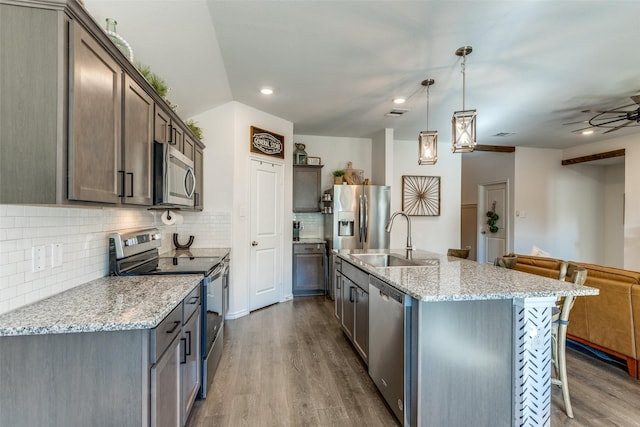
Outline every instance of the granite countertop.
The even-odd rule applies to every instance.
[[[156,327],[202,280],[202,275],[162,275],[106,277],[95,280],[10,312],[0,315],[0,336],[36,335],[66,333],[150,329]]]
[[[390,253],[405,258],[405,250],[341,250],[337,253],[343,259],[375,276],[416,299],[424,301],[448,301],[481,300],[590,295],[598,295],[599,289],[577,285],[532,274],[494,266],[473,261],[420,250],[413,250],[413,261],[421,265],[414,267],[373,267],[352,256],[352,254],[375,253]]]
[[[171,251],[160,254],[161,257],[186,257],[205,258],[215,257],[222,258],[226,256],[230,253],[230,248],[192,248],[188,249],[175,249]]]
[[[299,238],[301,239],[297,241],[293,241],[293,244],[326,244],[326,240],[325,240],[321,238]]]

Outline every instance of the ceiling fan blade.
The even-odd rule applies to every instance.
[[[636,95],[629,97],[638,105],[640,105],[640,95]]]
[[[587,123],[590,121],[588,120],[583,120],[579,121],[571,122],[567,123],[563,123],[563,125],[570,125],[582,123]]]
[[[605,125],[609,124],[614,123],[621,120],[627,120],[626,114],[618,117],[608,121],[599,123],[592,125],[595,127],[602,127]],[[590,124],[593,119],[592,118],[589,122]]]
[[[627,121],[627,122],[614,128],[608,130],[602,133],[605,134],[616,131],[629,125],[635,122],[632,121]]]
[[[597,127],[595,126],[590,126],[586,127],[570,131],[573,133],[579,133],[583,131],[591,129],[595,129]]]

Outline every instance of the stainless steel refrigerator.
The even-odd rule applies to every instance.
[[[330,255],[334,249],[389,249],[390,242],[389,235],[385,230],[385,226],[390,216],[390,186],[354,185],[335,185],[332,190],[333,204],[332,213],[324,215],[324,231]],[[334,295],[333,260],[332,255],[329,272],[330,282],[329,291],[332,299]]]

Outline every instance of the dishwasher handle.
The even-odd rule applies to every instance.
[[[404,294],[400,291],[393,287],[379,280],[372,278],[371,281],[371,285],[378,289],[381,296],[384,296],[396,301],[401,304],[405,303],[404,302]]]

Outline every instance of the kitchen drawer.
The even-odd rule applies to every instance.
[[[316,253],[323,254],[325,251],[325,243],[319,243],[317,244],[293,244],[293,250],[294,254],[309,254]]]
[[[201,299],[200,292],[201,287],[199,284],[196,288],[185,297],[183,305],[183,314],[182,318],[183,324],[186,324],[194,312],[199,309],[201,303]]]
[[[181,333],[183,304],[181,301],[164,320],[163,319],[157,327],[151,330],[150,355],[150,362],[154,365],[171,344]]]
[[[357,285],[364,290],[368,291],[369,278],[369,274],[363,271],[358,268],[347,262],[343,262],[341,270],[342,274],[348,278]]]

